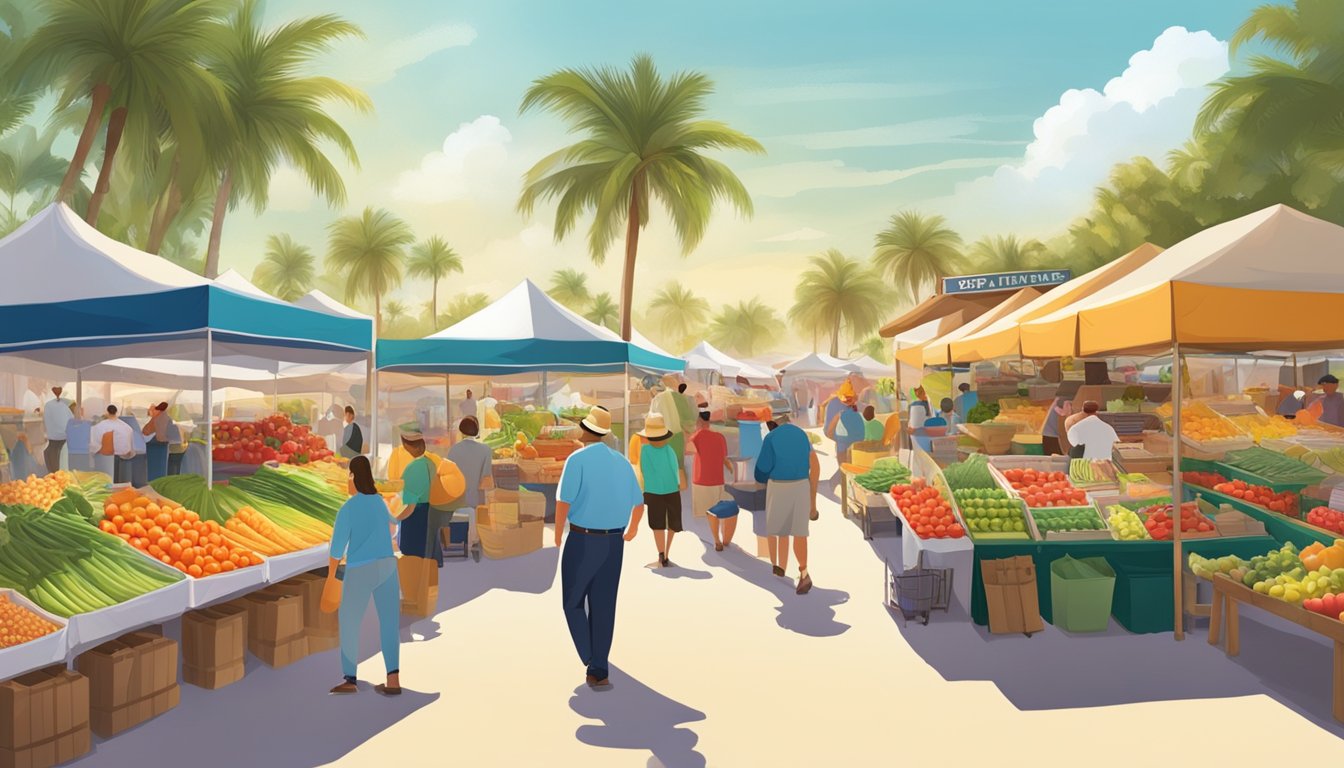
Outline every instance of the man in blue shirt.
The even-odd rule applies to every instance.
[[[820,471],[818,460],[806,432],[793,424],[783,423],[766,435],[756,460],[755,479],[766,486],[766,530],[773,573],[780,577],[786,576],[789,538],[793,537],[794,550],[800,571],[796,594],[806,594],[812,586],[807,559],[807,537],[809,533],[809,521],[817,518],[816,499]]]
[[[643,492],[628,460],[601,441],[611,432],[611,414],[597,405],[581,423],[580,437],[586,446],[568,457],[558,486],[555,525],[555,544],[560,547],[567,520],[571,531],[561,556],[562,601],[566,620],[579,657],[587,667],[586,682],[594,690],[610,690],[608,658],[613,639],[616,604],[625,542],[634,539],[644,512]]]

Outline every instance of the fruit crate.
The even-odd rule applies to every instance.
[[[969,519],[954,494],[943,485],[943,492],[948,495],[955,515],[965,531],[967,536],[974,541],[1032,541],[1033,535],[1025,506],[1020,499],[1016,498],[1009,492],[1009,499],[1017,504],[1018,509],[1023,515],[1025,530],[1021,532],[1013,531],[983,531],[973,532],[969,524]]]
[[[1117,470],[1113,462],[1106,460],[1091,460],[1096,478],[1093,482],[1081,482],[1072,476],[1072,462],[1070,462],[1069,467],[1066,471],[1069,475],[1069,480],[1075,487],[1090,491],[1096,489],[1118,489],[1118,483]],[[1078,461],[1089,461],[1084,458]]]
[[[1181,537],[1182,541],[1197,539],[1202,539],[1219,538],[1221,534],[1218,530],[1216,521],[1201,511],[1200,515],[1205,518],[1210,525],[1213,526],[1213,530],[1207,532],[1189,531],[1181,531]],[[1141,520],[1146,523],[1148,518],[1146,510],[1156,505],[1169,503],[1169,499],[1165,501],[1158,501],[1153,504],[1146,505],[1139,510],[1137,512]],[[1171,510],[1179,516],[1179,511],[1175,509]],[[1171,541],[1171,539],[1166,539],[1162,541]]]
[[[1052,511],[1089,513],[1096,516],[1101,528],[1094,530],[1060,531],[1052,531],[1044,532],[1039,529],[1035,519],[1036,509],[1027,507],[1027,520],[1034,539],[1047,542],[1064,541],[1083,541],[1112,540],[1113,536],[1110,527],[1094,505],[1076,507],[1061,507],[1039,508],[1039,511]]]
[[[1045,456],[1014,455],[1010,456],[996,456],[988,458],[990,466],[1001,471],[1011,469],[1033,469],[1038,471],[1063,472],[1067,474],[1069,467],[1069,458],[1065,456]]]
[[[1121,539],[1119,533],[1112,523],[1106,508],[1101,509],[1101,515],[1106,524],[1112,539],[1118,542],[1125,542],[1140,541],[1147,542],[1153,540],[1147,529],[1143,529],[1144,537],[1140,539]],[[1134,512],[1142,524],[1143,518],[1134,508],[1133,504],[1116,504],[1115,506],[1122,506],[1127,508]]]

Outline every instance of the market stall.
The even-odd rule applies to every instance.
[[[485,387],[474,393],[486,443],[496,449],[496,477],[514,481],[526,475],[525,485],[548,492],[548,517],[553,509],[554,487],[565,458],[576,449],[577,422],[591,405],[603,405],[612,412],[615,438],[623,446],[625,437],[637,429],[648,407],[649,385],[660,386],[662,375],[681,372],[686,364],[639,337],[630,343],[561,306],[530,281],[525,280],[494,303],[449,328],[418,340],[379,340],[377,353],[381,392],[399,389],[417,392],[416,423],[424,422],[430,406],[425,393],[436,391],[442,395],[445,428],[450,430],[460,409],[454,409],[453,394],[463,392],[462,379],[473,379],[493,388],[496,381],[519,392],[487,404]],[[565,403],[553,401],[563,391],[570,396]],[[516,417],[506,421],[505,406]],[[392,434],[379,435],[391,445]],[[496,425],[490,416],[491,410],[500,421]],[[587,378],[598,382],[585,388]],[[523,387],[520,378],[532,383]]]

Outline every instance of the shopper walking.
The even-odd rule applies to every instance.
[[[766,526],[773,572],[778,576],[786,576],[787,570],[789,541],[791,536],[799,568],[798,594],[805,594],[813,587],[809,571],[807,541],[810,521],[817,519],[816,497],[820,472],[818,460],[806,433],[780,416],[781,424],[766,435],[756,460],[755,479],[766,486]]]
[[[151,482],[166,475],[168,471],[168,461],[171,421],[167,414],[168,402],[162,402],[155,406],[151,406],[148,411],[148,419],[141,432],[146,439],[147,480]]]
[[[352,458],[363,453],[363,437],[361,428],[355,421],[355,411],[353,407],[347,405],[344,409],[344,425],[341,444],[338,453],[345,458]]]
[[[596,405],[580,423],[580,439],[587,445],[567,458],[558,489],[554,542],[560,547],[567,522],[570,532],[561,556],[562,602],[567,624],[581,662],[586,665],[586,684],[597,690],[609,690],[609,657],[614,635],[616,604],[625,542],[634,540],[644,511],[643,496],[631,466],[622,455],[601,441],[611,432],[611,415],[606,409]]]
[[[73,417],[72,404],[70,400],[62,398],[63,387],[56,386],[51,388],[53,399],[46,402],[42,408],[43,419],[47,443],[43,453],[44,464],[48,474],[61,470],[61,454],[67,439],[67,425]]]
[[[680,467],[684,465],[685,453],[685,437],[683,423],[688,428],[693,425],[693,418],[681,394],[675,389],[676,383],[674,376],[667,376],[661,384],[662,390],[651,400],[650,411],[663,415],[669,436],[668,441],[676,455]],[[683,409],[686,409],[685,418],[681,417]]]
[[[727,456],[728,449],[725,436],[711,428],[710,413],[706,405],[699,413],[698,421],[689,441],[695,451],[692,468],[692,502],[693,514],[697,517],[708,517],[710,528],[716,551],[722,551],[731,544],[737,521],[736,515],[721,519],[710,511],[727,497],[725,490],[725,476],[733,474],[733,466]]]
[[[134,433],[131,427],[118,417],[118,408],[114,405],[109,405],[103,420],[92,426],[89,439],[89,452],[94,455],[94,469],[115,479],[124,473],[118,471],[120,463],[134,459]]]
[[[649,524],[657,547],[659,565],[665,568],[674,566],[670,559],[672,541],[676,533],[683,530],[681,508],[681,492],[685,487],[685,475],[675,450],[670,442],[672,434],[662,414],[650,413],[646,418],[645,428],[639,434],[647,443],[641,447],[639,464],[643,479],[643,497]]]
[[[338,611],[340,650],[343,682],[331,689],[330,694],[353,694],[357,692],[357,667],[361,627],[364,615],[372,599],[379,626],[380,647],[386,670],[386,683],[375,687],[376,691],[387,696],[401,694],[399,675],[400,605],[397,562],[392,547],[391,527],[400,519],[392,515],[385,501],[376,488],[369,459],[361,455],[351,459],[349,483],[351,497],[339,510],[333,527],[328,577],[342,580],[341,599]],[[408,506],[402,511],[409,515],[413,510]]]
[[[465,394],[465,397],[459,407],[459,412],[462,417],[478,418],[478,404],[472,390],[468,389]]]
[[[388,471],[389,479],[402,481],[403,504],[416,507],[402,526],[399,547],[403,555],[435,559],[441,567],[444,561],[437,531],[444,523],[444,516],[451,517],[454,502],[461,498],[465,490],[465,480],[461,471],[454,463],[427,451],[423,436],[418,425],[402,426],[401,444],[389,460]]]

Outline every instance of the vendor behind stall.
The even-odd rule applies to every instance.
[[[1062,455],[1064,452],[1060,437],[1067,436],[1067,427],[1063,421],[1073,415],[1072,402],[1080,388],[1081,384],[1075,380],[1069,380],[1060,383],[1045,418],[1042,429],[1042,442],[1044,455]]]
[[[1339,378],[1327,373],[1318,380],[1318,385],[1323,389],[1323,394],[1314,396],[1306,406],[1319,411],[1319,421],[1335,426],[1344,427],[1344,395],[1338,391],[1339,385]]]
[[[1082,418],[1066,430],[1067,439],[1073,447],[1070,453],[1071,457],[1092,460],[1107,460],[1112,458],[1114,444],[1119,441],[1118,435],[1112,426],[1098,416],[1099,406],[1096,401],[1086,401],[1083,406]]]

